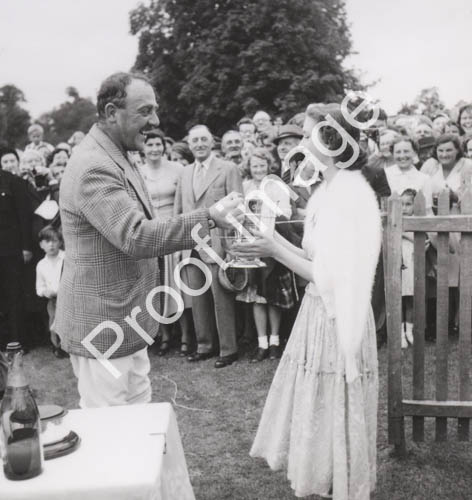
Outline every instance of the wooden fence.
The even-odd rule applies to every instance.
[[[459,440],[469,440],[469,420],[472,416],[472,392],[470,372],[471,358],[472,300],[472,192],[468,191],[463,197],[461,203],[461,214],[450,214],[449,190],[445,190],[439,195],[437,215],[426,215],[424,196],[420,193],[416,196],[413,216],[403,216],[401,198],[395,194],[388,199],[386,216],[384,220],[384,239],[383,243],[388,341],[388,419],[389,443],[394,445],[400,454],[405,453],[405,417],[412,417],[413,441],[423,441],[425,437],[425,417],[435,417],[435,441],[447,441],[447,418],[457,419],[457,436]],[[402,262],[402,235],[403,231],[414,233],[414,298],[412,399],[404,399],[402,380],[402,367],[403,355],[401,346],[402,302],[401,270]],[[425,399],[425,341],[426,319],[426,265],[425,246],[427,233],[437,233],[437,282],[435,366],[435,399]],[[450,233],[460,233],[460,263],[459,286],[460,299],[458,392],[460,400],[449,400],[448,374],[449,336],[449,284],[448,277]]]

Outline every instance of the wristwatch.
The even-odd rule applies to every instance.
[[[216,228],[216,224],[214,220],[212,218],[208,217],[208,226],[210,230],[214,229]]]

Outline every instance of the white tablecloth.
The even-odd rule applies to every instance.
[[[2,468],[0,475],[0,500],[196,500],[189,480],[183,449],[173,408],[169,403],[136,405],[69,411],[64,420],[65,425],[81,437],[80,447],[70,455],[45,461],[42,475],[23,481],[12,481],[5,478]]]

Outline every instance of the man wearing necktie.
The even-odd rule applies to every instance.
[[[205,250],[194,251],[191,256],[202,261],[211,272],[212,278],[211,286],[205,293],[192,297],[192,311],[194,319],[197,341],[197,351],[189,356],[188,360],[192,362],[204,360],[219,354],[214,367],[221,368],[233,363],[237,357],[237,351],[235,321],[235,297],[220,285],[218,278],[219,266]],[[205,125],[197,125],[189,131],[188,139],[190,148],[195,158],[195,162],[184,169],[175,197],[175,215],[211,206],[231,192],[242,193],[242,181],[238,168],[232,163],[212,155],[213,136]],[[205,276],[197,266],[188,264],[188,275],[190,288],[199,289],[204,286]],[[225,253],[220,239],[224,234],[221,229],[215,228],[210,231],[212,250],[224,259]],[[217,338],[219,347],[217,351]]]

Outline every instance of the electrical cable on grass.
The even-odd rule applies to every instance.
[[[189,407],[184,405],[178,404],[176,401],[178,391],[178,387],[176,382],[168,377],[164,375],[158,375],[159,377],[164,379],[173,384],[175,389],[174,396],[170,398],[172,403],[175,407],[179,407],[186,410],[204,412],[211,413],[212,411],[213,410]]]

